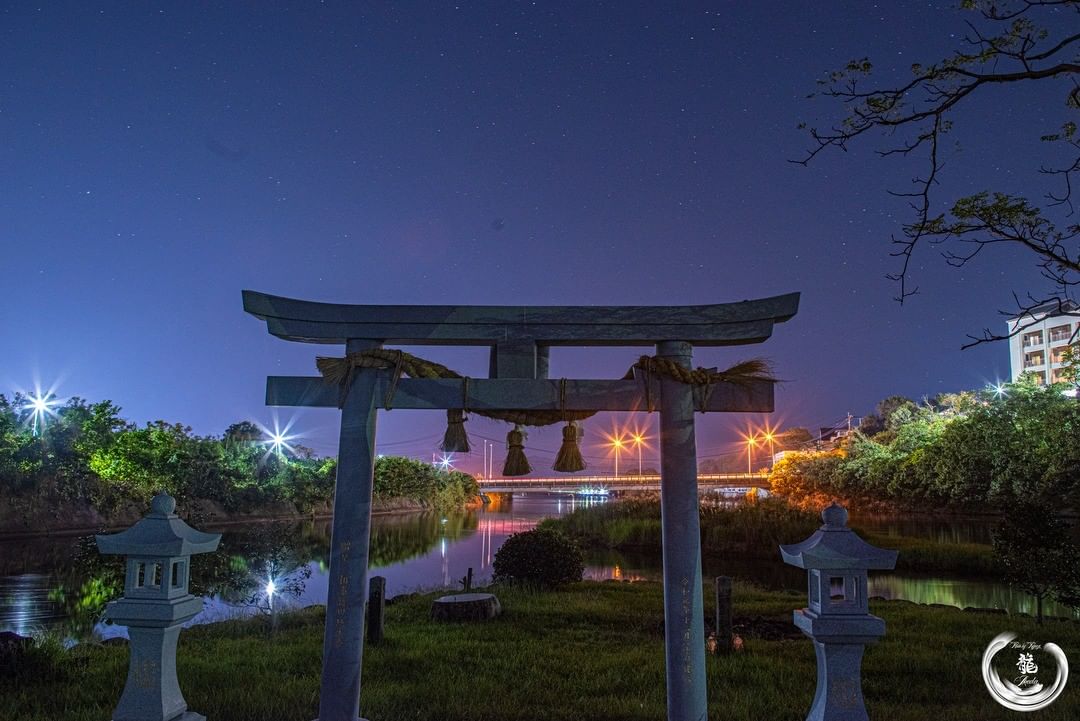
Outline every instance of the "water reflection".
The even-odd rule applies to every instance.
[[[388,595],[450,587],[457,588],[471,567],[476,584],[490,580],[495,552],[509,535],[533,528],[539,520],[605,501],[544,494],[503,495],[483,509],[443,515],[431,513],[384,516],[373,518],[370,559],[373,572],[386,577]],[[219,552],[199,556],[192,565],[191,590],[208,599],[204,611],[191,622],[202,623],[252,613],[274,613],[288,607],[324,603],[327,594],[330,527],[329,522],[251,524],[213,529],[224,533]],[[0,543],[0,629],[26,635],[40,628],[53,628],[73,638],[121,635],[125,629],[99,623],[104,604],[119,594],[122,583],[122,559],[98,555],[92,537],[53,537]],[[871,576],[870,594],[919,602],[1006,609],[1031,613],[1035,604],[1028,596],[991,581],[888,575]],[[704,576],[727,575],[751,580],[767,588],[801,590],[805,588],[804,572],[783,564],[779,561],[731,559],[706,561]],[[991,522],[976,519],[963,523],[947,523],[862,519],[858,526],[881,533],[900,533],[964,542],[988,542]],[[607,551],[587,554],[586,576],[591,579],[658,580],[661,576],[661,554],[629,554]],[[1052,615],[1074,615],[1067,609],[1048,604],[1046,612]]]
[[[983,516],[937,518],[922,516],[894,517],[864,516],[852,516],[850,525],[859,530],[887,536],[912,536],[929,539],[942,543],[991,545],[993,530],[997,522],[996,518]]]

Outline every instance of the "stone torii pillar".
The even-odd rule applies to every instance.
[[[367,577],[377,414],[375,382],[386,374],[376,369],[360,369],[343,398],[331,539],[330,572],[323,649],[324,660],[320,699],[320,720],[345,719],[358,719],[365,617],[363,611],[367,598]],[[346,346],[347,353],[368,350],[382,345],[368,341],[349,341]]]
[[[665,376],[661,381],[660,426],[662,543],[665,620],[665,651],[668,719],[705,719],[707,714],[704,642],[704,619],[695,425],[692,387]],[[657,343],[656,356],[674,360],[686,368],[692,368],[692,346],[680,340]]]
[[[268,377],[267,405],[341,408],[341,428],[331,548],[319,721],[357,721],[359,710],[372,490],[377,412],[392,391],[394,408],[551,411],[650,411],[659,399],[668,719],[672,721],[701,721],[707,710],[694,412],[772,412],[774,403],[772,382],[716,383],[696,402],[692,386],[672,378],[638,374],[631,380],[548,380],[550,346],[655,346],[656,354],[690,368],[693,347],[761,343],[771,335],[774,324],[788,320],[798,311],[798,294],[719,305],[667,307],[372,306],[316,303],[244,291],[244,310],[266,322],[268,332],[285,340],[343,345],[348,354],[390,345],[478,345],[491,347],[490,379],[391,379],[388,370],[354,369],[344,390],[317,377]]]

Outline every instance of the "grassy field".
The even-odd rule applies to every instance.
[[[473,625],[438,625],[427,620],[432,595],[406,598],[387,608],[387,641],[365,652],[361,713],[373,721],[391,720],[658,719],[665,718],[662,588],[656,583],[585,582],[558,593],[499,589],[505,613],[493,622]],[[980,659],[987,642],[1006,629],[1033,640],[1057,642],[1073,660],[1080,659],[1080,623],[1054,622],[1040,628],[1027,618],[983,615],[898,602],[878,602],[871,609],[888,621],[888,636],[866,653],[863,685],[871,718],[893,721],[1004,721],[1018,716],[992,702],[980,677]],[[322,631],[322,608],[284,615],[275,629],[266,618],[190,628],[180,637],[180,681],[190,706],[213,721],[308,721],[316,716]],[[736,586],[735,625],[744,624],[745,652],[708,659],[710,718],[737,721],[802,721],[812,701],[815,681],[815,657],[809,640],[790,633],[791,610],[804,604],[801,596]],[[83,645],[17,680],[0,680],[0,716],[11,721],[99,721],[107,719],[120,694],[127,663],[126,647]],[[1048,709],[1024,717],[1035,721],[1071,721],[1080,717],[1080,689],[1073,687]]]
[[[793,508],[778,500],[766,500],[755,503],[732,506],[703,506],[701,512],[702,553],[709,555],[774,560],[778,558],[777,544],[798,542],[806,538],[822,524],[819,515]],[[662,534],[659,500],[650,498],[626,500],[578,509],[564,517],[544,520],[543,525],[559,530],[575,538],[586,548],[660,550]],[[928,539],[860,533],[870,543],[900,551],[896,571],[953,573],[967,576],[1000,576],[994,566],[991,546],[971,543],[940,543]]]

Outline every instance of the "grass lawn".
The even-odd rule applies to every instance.
[[[559,593],[498,589],[504,612],[500,618],[483,624],[434,624],[427,619],[432,595],[408,597],[388,607],[386,642],[365,652],[361,711],[370,720],[656,719],[665,718],[662,589],[658,583],[583,582]],[[1080,660],[1080,623],[1051,621],[1041,628],[1028,618],[985,615],[897,602],[876,602],[871,609],[888,622],[888,635],[868,651],[864,663],[864,687],[870,718],[891,721],[1002,721],[1019,717],[992,701],[981,680],[980,661],[985,646],[999,633],[1010,629],[1025,639],[1057,642],[1076,665]],[[317,714],[323,614],[322,607],[283,615],[274,629],[266,618],[189,628],[180,638],[180,682],[190,706],[213,721],[311,721]],[[744,653],[708,658],[709,718],[745,721],[803,721],[815,691],[815,658],[807,638],[773,638],[765,629],[787,629],[792,609],[804,605],[802,596],[735,586],[736,625],[759,617],[781,623],[753,623],[763,633],[747,632]],[[0,680],[0,717],[14,721],[102,721],[109,718],[126,677],[126,647],[82,645],[19,681]],[[1070,721],[1080,718],[1080,684],[1075,679],[1050,708],[1024,717],[1033,721]]]

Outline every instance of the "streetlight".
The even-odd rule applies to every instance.
[[[641,449],[644,444],[645,436],[639,432],[634,434],[632,437],[633,442],[637,449],[638,463],[638,475],[640,480],[642,473],[642,451]]]
[[[619,473],[619,459],[622,448],[623,449],[625,442],[621,435],[616,437],[611,438],[611,444],[615,452],[615,457],[614,474],[617,480]]]
[[[769,443],[770,460],[769,467],[772,468],[775,459],[774,444],[774,434],[770,429],[766,428],[763,439]]]
[[[752,452],[753,448],[756,444],[757,440],[756,436],[751,435],[746,438],[747,442],[748,450],[748,475],[752,473]]]
[[[289,434],[295,418],[289,420],[282,429],[279,423],[279,419],[275,416],[273,420],[273,430],[261,424],[256,424],[264,436],[263,445],[267,446],[267,451],[263,458],[264,462],[271,455],[275,455],[280,459],[287,459],[287,455],[296,455],[296,449],[290,444],[299,437],[295,434]]]
[[[278,431],[275,431],[269,434],[269,438],[266,442],[270,447],[270,452],[274,453],[280,458],[284,457],[284,451],[292,452],[292,448],[288,442],[292,437]]]
[[[52,406],[58,404],[51,394],[51,390],[43,395],[39,390],[34,393],[26,396],[27,404],[22,406],[22,410],[30,412],[31,422],[31,432],[33,436],[39,436],[42,428],[45,424],[48,416],[54,413]]]

